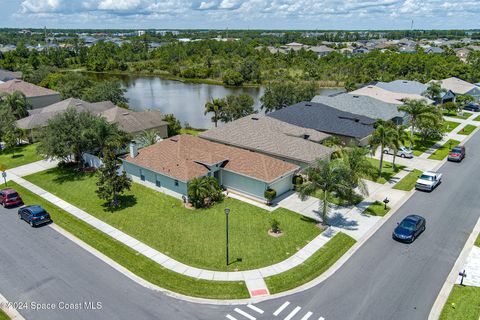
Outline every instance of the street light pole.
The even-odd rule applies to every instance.
[[[229,251],[228,234],[229,229],[228,226],[228,218],[230,210],[229,208],[225,208],[226,222],[226,264],[228,267],[229,263]]]

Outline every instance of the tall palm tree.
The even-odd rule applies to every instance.
[[[203,178],[195,178],[188,183],[188,196],[189,202],[196,208],[201,208],[204,204],[204,200],[208,195],[211,189],[210,183],[207,179]]]
[[[406,99],[404,105],[399,106],[397,110],[405,112],[410,116],[411,127],[410,142],[410,146],[413,147],[413,139],[417,122],[421,119],[427,119],[437,122],[438,118],[435,107],[429,105],[423,100],[414,100]]]
[[[395,129],[388,123],[383,121],[378,121],[375,130],[370,138],[369,142],[371,147],[371,154],[375,154],[376,150],[380,147],[380,162],[379,166],[378,175],[380,177],[382,173],[384,152],[383,151],[386,146],[390,146],[392,140],[395,133]]]
[[[16,119],[20,119],[28,116],[28,110],[31,109],[31,106],[27,100],[25,95],[21,91],[16,91],[10,94],[3,94],[0,100],[2,100],[2,104],[9,108]]]
[[[214,123],[216,128],[218,123],[220,119],[220,113],[224,106],[225,102],[223,99],[212,99],[212,101],[209,101],[205,104],[204,115],[206,115],[209,113],[213,113],[213,115],[211,119]]]
[[[421,94],[424,96],[436,102],[439,102],[443,93],[447,91],[441,87],[441,83],[437,81],[433,81],[428,84],[426,91]]]
[[[396,126],[395,126],[391,141],[389,147],[393,149],[394,150],[393,155],[393,160],[392,162],[395,169],[395,162],[397,153],[400,147],[405,144],[405,140],[406,142],[409,138],[409,135],[406,130],[406,127],[402,125],[398,125]]]
[[[305,200],[307,196],[313,195],[319,190],[323,191],[323,197],[320,202],[321,204],[321,215],[322,223],[326,225],[328,224],[328,216],[330,199],[332,193],[337,193],[346,194],[352,187],[347,178],[349,170],[340,159],[329,161],[317,159],[313,165],[305,169],[305,172],[308,177],[308,181],[298,189],[301,200]]]
[[[342,149],[341,154],[341,159],[349,171],[348,177],[352,183],[352,188],[358,188],[361,194],[365,196],[369,194],[367,186],[363,179],[369,178],[373,175],[376,170],[370,161],[366,157],[368,150],[364,148],[353,145],[349,147]]]

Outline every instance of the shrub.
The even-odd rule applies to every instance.
[[[300,175],[295,175],[293,178],[293,184],[297,186],[302,185],[304,181],[303,177]]]
[[[223,195],[222,190],[217,180],[213,177],[202,177],[200,178],[196,178],[190,181],[188,185],[188,198],[190,203],[196,208],[208,207],[212,205],[216,202],[223,200]]]
[[[234,70],[227,70],[223,76],[223,82],[225,85],[232,86],[239,86],[243,84],[244,80],[242,75],[238,72]]]
[[[271,231],[274,233],[280,233],[281,231],[280,227],[280,223],[275,219],[273,219],[271,223]]]
[[[265,199],[266,199],[268,204],[271,204],[273,200],[276,197],[277,193],[274,189],[268,188],[270,189],[265,190],[264,195]]]

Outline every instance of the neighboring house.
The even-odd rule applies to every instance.
[[[324,45],[319,45],[321,46],[312,46],[306,51],[311,51],[317,54],[318,57],[322,57],[327,55],[335,51],[333,48],[328,47]]]
[[[416,53],[416,48],[413,46],[412,46],[406,45],[408,46],[401,46],[398,50],[399,53]]]
[[[168,123],[163,120],[163,115],[157,110],[133,111],[115,106],[104,111],[99,115],[103,116],[109,123],[116,123],[124,132],[130,133],[134,136],[148,130],[155,130],[162,139],[168,136]]]
[[[457,57],[462,61],[465,62],[467,62],[468,54],[469,56],[470,50],[467,48],[460,48],[458,49],[454,49]]]
[[[37,108],[41,108],[52,104],[60,101],[60,95],[58,92],[45,88],[36,85],[17,79],[13,79],[0,84],[0,93],[10,94],[16,91],[22,92],[26,97],[33,109]]]
[[[360,54],[369,53],[371,50],[368,48],[364,46],[360,46],[360,47],[353,48],[352,53],[355,54]]]
[[[339,110],[321,103],[309,102],[301,102],[294,105],[267,114],[267,116],[301,127],[313,129],[322,132],[337,136],[346,143],[353,141],[360,145],[364,145],[368,144],[368,139],[374,130],[375,119]]]
[[[480,100],[480,87],[476,85],[460,79],[455,77],[444,79],[439,81],[443,89],[452,91],[456,96],[461,95],[469,95],[473,96],[476,100]]]
[[[426,48],[425,48],[424,52],[428,54],[443,54],[444,52],[445,51],[441,48],[437,47],[428,47]]]
[[[422,83],[417,81],[405,80],[396,80],[389,82],[378,82],[374,85],[381,88],[392,92],[401,93],[421,95],[427,90],[428,86]]]
[[[135,143],[130,145],[130,153],[122,159],[125,172],[135,181],[150,187],[177,197],[186,196],[188,191],[188,184],[192,179],[207,176],[214,176],[223,187],[229,190],[240,193],[259,200],[265,200],[264,195],[265,190],[269,188],[275,189],[278,197],[293,188],[293,176],[300,168],[296,165],[261,154],[213,142],[189,135],[179,135],[161,141],[153,145],[137,150]]]
[[[349,94],[354,95],[369,96],[376,99],[389,103],[396,104],[400,105],[404,103],[403,101],[407,99],[414,100],[423,100],[429,104],[433,104],[433,101],[419,94],[413,94],[397,92],[393,92],[379,87],[375,85],[368,85],[353,91],[349,92]]]
[[[375,119],[380,119],[386,121],[390,120],[397,124],[407,124],[409,119],[407,113],[398,111],[398,104],[387,103],[377,99],[367,96],[354,95],[345,93],[333,96],[315,96],[312,100],[312,102],[321,103],[339,110],[364,116]]]
[[[13,72],[8,70],[0,69],[0,80],[2,83],[7,81],[17,79],[21,79],[22,77],[22,72]]]
[[[329,159],[333,150],[320,143],[331,135],[311,129],[296,126],[264,115],[255,114],[247,116],[221,126],[201,133],[200,137],[211,141],[225,144],[261,153],[275,158],[293,163],[302,167],[306,167],[318,158],[325,159]]]

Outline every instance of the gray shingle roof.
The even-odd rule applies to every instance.
[[[315,96],[312,100],[312,102],[321,103],[345,112],[349,112],[375,119],[381,119],[387,121],[397,117],[404,117],[406,113],[398,111],[398,105],[389,103],[367,96],[360,96],[345,93],[334,96]]]
[[[373,126],[375,119],[339,110],[320,103],[310,102],[301,102],[296,104],[268,114],[267,116],[301,127],[308,128],[327,133],[362,139],[369,136],[374,130]]]
[[[202,138],[254,151],[257,151],[265,154],[289,159],[307,164],[312,162],[317,158],[323,158],[328,156],[332,153],[332,149],[324,146],[319,143],[330,136],[330,135],[310,129],[300,127],[269,117],[262,115],[250,115],[214,129],[209,130],[200,134]]]
[[[396,80],[389,82],[377,82],[376,86],[389,91],[401,93],[416,94],[420,95],[427,90],[427,85],[424,84],[417,81],[401,80]]]
[[[110,123],[117,123],[121,129],[129,133],[135,133],[140,132],[146,130],[155,129],[164,126],[168,126],[167,122],[163,121],[163,117],[159,110],[149,110],[137,112],[114,106],[114,107],[109,109],[102,112],[101,115]]]
[[[8,70],[0,69],[0,81],[6,82],[7,81],[15,79],[21,79],[22,77],[22,72],[13,72]]]

